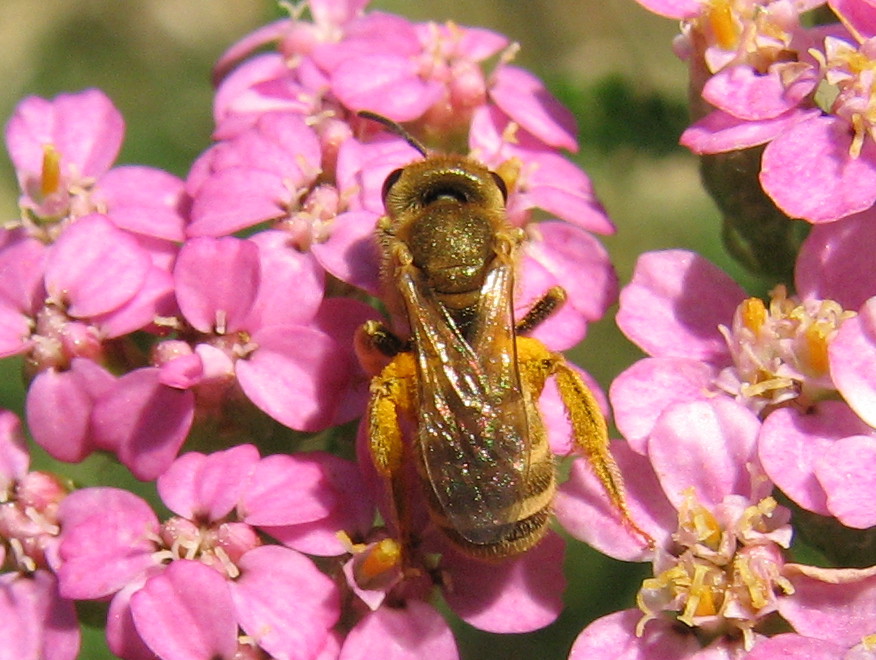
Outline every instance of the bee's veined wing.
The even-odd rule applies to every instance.
[[[403,275],[399,284],[408,308],[419,370],[418,437],[428,479],[449,524],[466,540],[475,544],[491,544],[502,540],[512,529],[525,494],[529,461],[528,413],[521,390],[515,351],[512,303],[513,267],[498,258],[482,288],[480,308],[471,344],[467,342],[429,288],[419,282],[418,272],[410,271]]]

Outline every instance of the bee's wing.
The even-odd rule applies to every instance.
[[[511,290],[513,285],[513,270],[511,264],[498,259],[482,289],[479,313],[471,344],[467,342],[429,288],[418,282],[418,272],[410,271],[401,278],[400,287],[408,308],[419,369],[418,438],[428,480],[448,522],[465,540],[477,544],[490,544],[502,540],[514,525],[526,489],[529,453],[528,414],[521,390],[515,352]]]

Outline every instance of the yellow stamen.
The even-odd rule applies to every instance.
[[[677,619],[692,627],[696,626],[693,617],[712,616],[717,613],[717,608],[712,590],[709,586],[704,583],[710,569],[701,563],[694,566],[694,573],[688,591],[688,596],[684,611]]]
[[[828,352],[829,336],[834,329],[826,324],[818,323],[814,323],[805,329],[805,337],[809,360],[809,364],[814,371],[819,374],[823,374],[827,373],[829,366]]]
[[[767,311],[762,299],[752,297],[745,300],[741,306],[741,319],[744,325],[756,335],[767,320]]]
[[[47,144],[43,146],[43,159],[42,163],[40,191],[44,197],[53,194],[59,190],[61,177],[60,167],[61,153],[51,144]]]
[[[357,567],[357,581],[361,584],[367,584],[375,578],[384,574],[398,566],[401,558],[401,545],[391,538],[385,538],[373,546],[366,554],[363,560]]]
[[[735,47],[739,36],[739,31],[738,27],[734,21],[730,4],[727,0],[717,0],[711,3],[706,15],[708,23],[715,36],[718,45],[723,49],[731,49]]]

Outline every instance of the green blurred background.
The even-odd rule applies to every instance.
[[[578,116],[582,149],[576,157],[592,177],[597,192],[617,226],[617,235],[604,238],[623,283],[629,280],[637,255],[648,250],[682,246],[702,253],[755,291],[757,285],[724,253],[719,240],[719,214],[700,186],[696,159],[676,144],[686,122],[686,68],[669,49],[677,24],[650,14],[631,0],[469,0],[386,0],[374,2],[371,7],[399,13],[415,20],[449,21],[499,30],[522,45],[517,62],[535,71]],[[48,96],[94,86],[107,91],[127,120],[127,134],[119,163],[148,163],[184,177],[193,158],[208,145],[211,128],[211,65],[227,46],[256,27],[283,14],[271,0],[41,0],[2,0],[0,7],[0,115],[5,123],[19,99],[30,94]],[[529,635],[488,635],[454,621],[463,658],[564,658],[577,633],[596,616],[634,605],[634,594],[647,568],[613,561],[571,540],[566,564],[569,581],[566,610],[554,625]],[[571,356],[607,387],[612,378],[641,355],[614,327],[614,308],[606,319],[593,326],[587,339]],[[125,472],[100,457],[61,470],[81,483],[132,485]],[[18,360],[0,362],[0,406],[21,412],[23,393]],[[0,206],[10,220],[16,216],[17,187],[8,159],[0,160]],[[111,658],[99,632],[87,633],[81,659]],[[41,465],[52,466],[44,456],[37,457]]]

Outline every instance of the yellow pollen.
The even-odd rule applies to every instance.
[[[358,577],[362,578],[361,582],[366,583],[374,578],[387,572],[398,566],[401,558],[401,547],[396,541],[390,538],[385,538],[375,545],[367,555],[358,567]]]
[[[706,565],[697,564],[694,569],[694,574],[691,580],[688,597],[684,611],[677,619],[694,628],[693,617],[714,616],[717,612],[717,607],[712,589],[704,582],[710,570]]]
[[[733,19],[730,3],[726,0],[716,0],[710,4],[706,17],[709,25],[715,36],[718,45],[723,49],[730,49],[734,48],[738,40],[739,34],[739,30]]]
[[[756,335],[767,320],[767,311],[762,299],[752,297],[745,300],[741,306],[741,317],[745,326]]]
[[[827,373],[829,366],[828,352],[829,336],[833,328],[821,323],[814,323],[805,329],[805,338],[809,356],[809,364],[814,371],[820,374]]]
[[[44,197],[52,194],[58,191],[61,177],[60,170],[61,153],[51,144],[47,144],[43,146],[43,155],[40,190]]]
[[[513,157],[501,163],[497,169],[496,167],[496,172],[505,183],[508,191],[510,193],[516,190],[522,167],[522,163],[518,157]]]
[[[734,566],[736,574],[746,589],[752,606],[755,610],[759,610],[768,604],[769,583],[757,576],[751,569],[750,563],[747,557],[737,556],[734,562]]]

